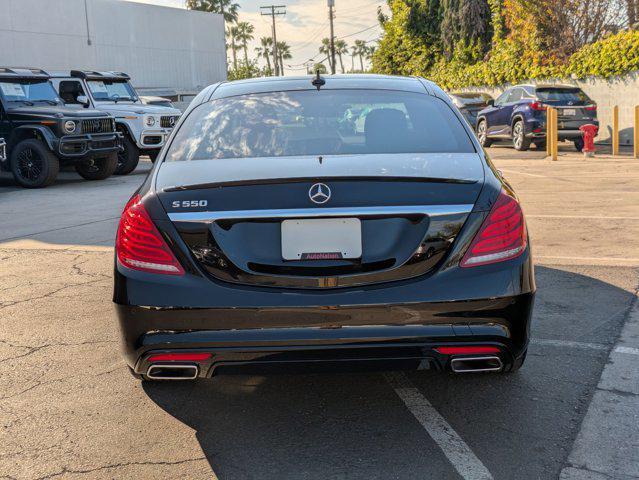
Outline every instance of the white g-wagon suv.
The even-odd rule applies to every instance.
[[[118,157],[118,164],[115,174],[124,175],[133,171],[138,164],[140,154],[148,155],[153,162],[181,115],[180,110],[168,107],[144,104],[129,81],[130,77],[123,72],[72,71],[56,72],[51,75],[51,81],[66,105],[81,108],[92,108],[108,112],[115,117],[117,128],[123,134],[122,149]]]

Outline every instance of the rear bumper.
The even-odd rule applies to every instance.
[[[204,352],[213,354],[211,359],[198,363],[198,377],[208,377],[230,370],[304,370],[366,367],[375,369],[404,368],[448,370],[453,357],[437,353],[433,348],[444,345],[492,345],[499,349],[499,356],[506,369],[526,351],[529,337],[529,326],[534,300],[534,292],[506,298],[457,302],[329,308],[314,307],[249,309],[226,308],[218,309],[163,309],[116,305],[123,337],[126,361],[137,373],[145,374],[151,364],[149,357],[160,353],[179,352]],[[235,328],[210,329],[211,324],[222,326],[233,324]],[[300,323],[314,326],[299,327]]]

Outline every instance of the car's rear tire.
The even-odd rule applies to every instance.
[[[525,133],[524,122],[521,120],[517,120],[513,125],[512,133],[513,131],[512,139],[514,148],[518,151],[526,151],[530,148],[531,142],[530,138],[526,137]]]
[[[488,138],[487,133],[487,124],[486,120],[481,120],[477,126],[477,135],[480,145],[485,148],[489,148],[492,145],[493,141]]]
[[[137,166],[139,162],[140,153],[137,145],[133,142],[129,136],[125,134],[122,143],[123,150],[117,153],[118,160],[116,169],[114,173],[116,175],[126,175],[132,172]]]
[[[52,184],[55,180],[59,172],[60,166],[58,158],[38,139],[27,139],[20,142],[12,149],[10,159],[11,171],[16,182],[23,187],[28,188],[42,188]]]
[[[117,168],[118,158],[116,151],[106,156],[92,159],[80,162],[75,165],[76,172],[86,180],[104,180],[113,174]]]
[[[574,143],[575,148],[578,152],[582,152],[585,146],[584,139],[581,137],[578,138],[574,139],[573,143]]]

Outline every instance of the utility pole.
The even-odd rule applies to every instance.
[[[272,48],[274,67],[274,72],[275,76],[279,76],[279,62],[277,49],[277,45],[276,28],[275,19],[276,15],[286,15],[286,6],[282,5],[272,5],[268,6],[264,6],[260,7],[262,17],[263,16],[272,16],[272,30],[273,50]]]
[[[331,74],[335,74],[336,69],[335,66],[336,57],[335,52],[335,46],[334,27],[333,22],[334,18],[334,14],[333,10],[335,2],[334,0],[327,0],[327,4],[329,8],[330,33],[330,53],[331,61],[329,62],[331,67]]]

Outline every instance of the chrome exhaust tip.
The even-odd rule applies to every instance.
[[[194,365],[170,365],[162,364],[160,365],[151,365],[148,369],[146,375],[150,380],[193,380],[197,378],[198,374],[198,366]]]
[[[503,364],[500,358],[496,356],[483,356],[479,357],[463,357],[453,358],[451,361],[451,368],[454,373],[468,373],[491,372],[500,372],[503,368]]]

